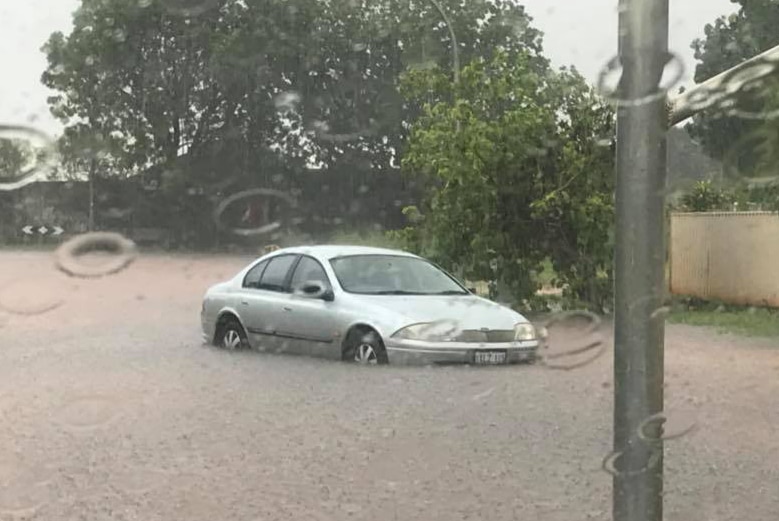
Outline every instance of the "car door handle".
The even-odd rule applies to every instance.
[[[285,306],[284,305],[283,310],[287,312],[291,312],[292,310],[292,308],[287,306]]]
[[[244,300],[242,300],[241,303],[243,305],[248,305],[248,301]]]

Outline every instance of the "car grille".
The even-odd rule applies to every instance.
[[[463,330],[456,339],[456,341],[469,343],[500,343],[513,342],[515,334],[513,330],[490,330],[486,331],[478,330]]]

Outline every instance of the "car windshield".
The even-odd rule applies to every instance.
[[[467,294],[467,291],[450,276],[428,261],[413,257],[386,255],[357,255],[335,258],[330,261],[343,290],[352,293],[382,295],[458,295]]]

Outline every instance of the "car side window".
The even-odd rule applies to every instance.
[[[291,283],[292,292],[299,291],[304,283],[311,282],[316,282],[320,283],[323,289],[331,289],[329,279],[324,269],[318,261],[310,257],[303,256],[297,266],[293,275]]]
[[[261,277],[265,268],[268,264],[268,260],[266,260],[259,263],[248,271],[244,278],[243,283],[243,288],[251,288],[258,289]]]
[[[283,255],[269,259],[269,264],[263,273],[260,281],[259,288],[265,290],[281,292],[286,291],[285,283],[289,272],[297,257],[294,255]]]

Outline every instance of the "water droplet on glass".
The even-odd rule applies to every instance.
[[[595,361],[604,354],[606,347],[606,342],[599,330],[601,324],[600,317],[590,312],[584,311],[561,312],[555,315],[543,326],[542,349],[539,353],[541,362],[548,368],[562,370],[570,370],[582,367]]]
[[[609,453],[603,461],[602,465],[602,469],[606,472],[614,476],[627,477],[640,475],[655,467],[659,463],[662,453],[662,449],[652,449],[649,454],[646,465],[640,468],[634,469],[623,469],[619,464],[623,455],[622,451],[616,451]]]
[[[59,269],[68,275],[85,278],[99,277],[120,272],[129,266],[135,259],[137,255],[137,249],[134,243],[117,233],[107,232],[94,232],[76,236],[62,244],[55,252],[55,258]]]
[[[646,104],[664,98],[669,90],[681,80],[685,70],[683,61],[675,54],[669,52],[667,61],[659,84],[648,89],[646,93],[630,100],[620,93],[623,73],[623,67],[619,57],[612,58],[599,73],[597,84],[597,88],[601,95],[620,106],[634,106]]]
[[[38,315],[52,311],[60,307],[65,301],[65,297],[70,291],[66,280],[53,274],[38,274],[12,282],[6,286],[0,288],[0,309],[12,314],[21,315]]]
[[[271,234],[281,229],[289,218],[289,214],[296,206],[295,198],[285,193],[274,189],[257,188],[247,190],[231,195],[220,202],[214,213],[215,222],[220,229],[226,229],[237,235],[244,236],[253,236]]]
[[[31,518],[35,513],[52,500],[53,491],[50,483],[43,471],[36,471],[25,466],[25,464],[13,458],[0,461],[0,513],[10,518]]]
[[[88,396],[82,396],[71,399],[64,404],[54,417],[56,422],[72,430],[81,431],[87,431],[102,427],[106,425],[119,415],[119,408],[116,401],[107,396],[101,395],[92,395]]]
[[[39,180],[45,179],[50,173],[56,162],[56,151],[53,140],[49,136],[42,132],[30,127],[10,125],[0,125],[0,148],[3,152],[5,159],[0,170],[0,191],[15,190]]]
[[[649,443],[657,443],[661,441],[668,441],[680,438],[691,433],[697,428],[697,424],[692,414],[671,413],[665,411],[650,416],[643,421],[637,429],[637,436],[643,441]]]

